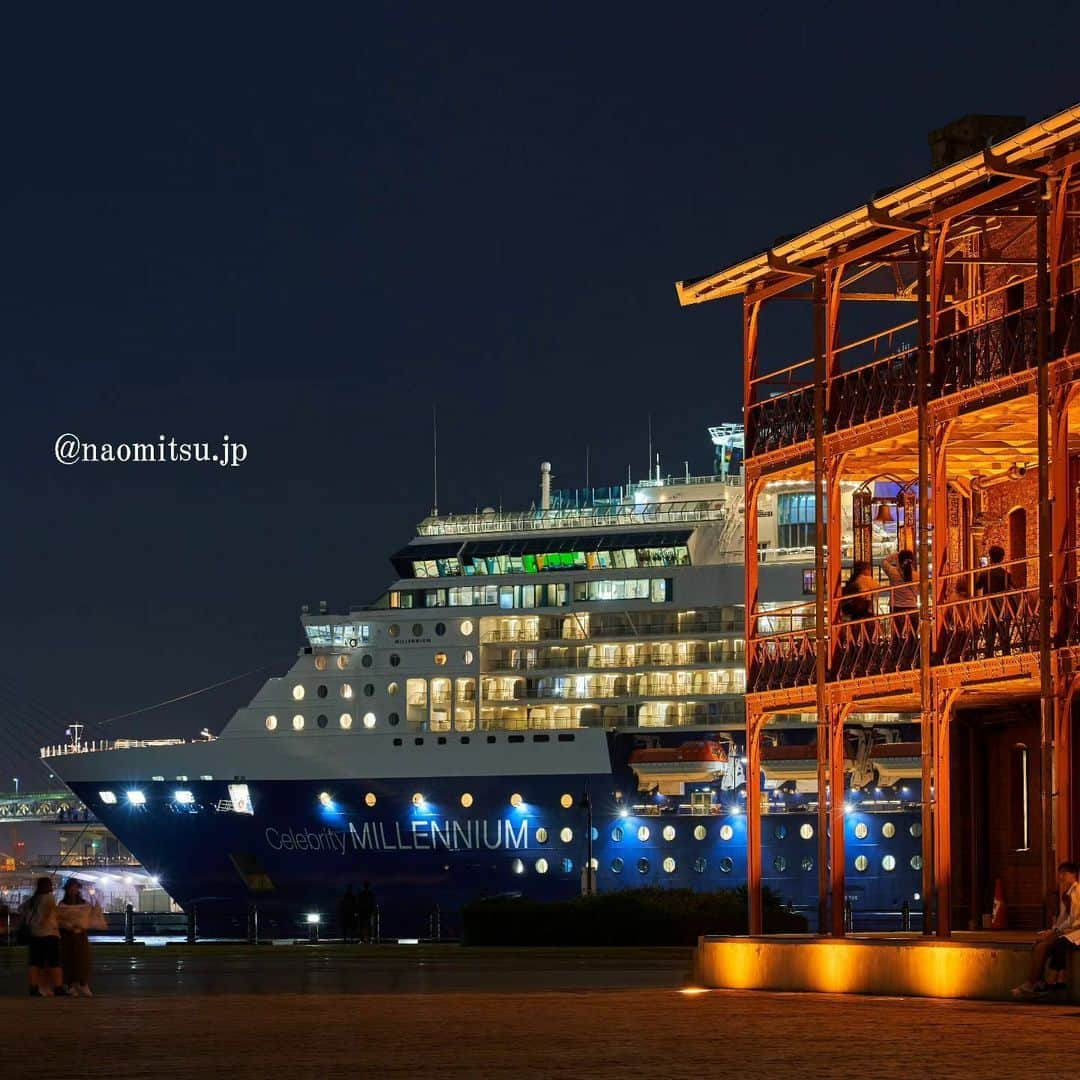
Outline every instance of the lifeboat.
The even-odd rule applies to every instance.
[[[892,786],[903,781],[921,778],[922,763],[921,754],[921,744],[917,742],[889,742],[875,745],[870,749],[870,760],[872,764],[874,780],[879,786]]]
[[[764,745],[761,749],[761,760],[767,788],[771,789],[789,783],[794,783],[796,792],[813,792],[817,790],[817,743],[797,745]],[[855,764],[852,744],[846,744],[844,768],[846,774],[851,772]]]
[[[630,755],[629,762],[638,778],[639,791],[648,791],[657,787],[662,794],[681,795],[687,782],[706,782],[721,778],[729,771],[728,753],[720,743],[710,740],[686,742],[676,747],[648,747],[636,749]]]

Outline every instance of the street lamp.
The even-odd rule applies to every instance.
[[[18,796],[19,792],[19,778],[14,776],[13,780],[15,787],[15,795]]]
[[[596,880],[593,865],[593,830],[592,807],[588,789],[587,787],[578,806],[586,812],[586,825],[587,855],[583,878],[583,895],[593,895],[596,891],[595,884]]]

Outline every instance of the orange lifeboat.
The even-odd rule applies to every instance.
[[[662,794],[683,794],[685,783],[709,781],[721,778],[728,768],[728,754],[720,743],[710,740],[685,742],[677,747],[652,747],[635,749],[630,755],[629,762],[638,778],[639,790],[646,791],[658,787]]]

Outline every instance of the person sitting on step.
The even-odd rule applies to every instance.
[[[1039,933],[1032,949],[1031,962],[1027,980],[1012,990],[1013,997],[1027,997],[1057,989],[1064,989],[1066,984],[1067,954],[1080,945],[1080,868],[1074,861],[1065,861],[1058,866],[1059,901],[1059,914],[1052,927]],[[1043,970],[1049,960],[1047,976],[1043,978]]]

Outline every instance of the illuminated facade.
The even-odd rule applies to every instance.
[[[925,928],[947,936],[953,926],[980,925],[1000,880],[1017,925],[1040,924],[1056,861],[1076,855],[1077,801],[1074,786],[1073,694],[1080,637],[1076,524],[1080,471],[1080,299],[1080,106],[1029,127],[949,162],[930,175],[716,274],[677,285],[682,305],[741,295],[745,400],[748,856],[752,932],[761,932],[762,747],[777,716],[797,711],[816,715],[816,790],[846,792],[851,782],[846,745],[870,713],[915,714],[922,789],[921,869]],[[768,484],[806,482],[810,501],[790,508],[788,534],[814,544],[813,599],[782,611],[764,610],[759,591],[759,505]],[[849,889],[843,797],[818,800],[818,902],[823,924],[842,936]],[[888,532],[893,550],[912,552],[911,569],[896,577],[874,543],[874,529]],[[771,343],[803,340],[797,353]],[[871,569],[851,585],[858,560]]]

